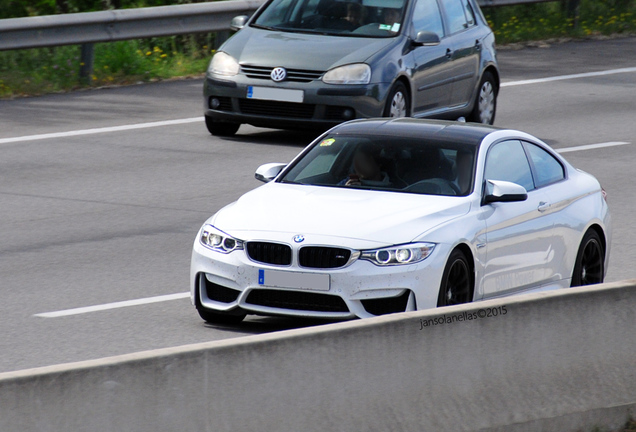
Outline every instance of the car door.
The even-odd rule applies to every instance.
[[[486,222],[485,241],[478,245],[479,255],[478,259],[485,265],[481,287],[483,298],[493,297],[546,284],[555,278],[554,272],[555,252],[553,246],[553,218],[543,216],[545,209],[549,207],[548,198],[542,189],[535,188],[530,165],[521,141],[515,140],[508,140],[496,144],[488,150],[484,174],[484,180],[504,180],[524,186],[528,192],[527,200],[519,202],[498,202],[482,206],[482,216]]]
[[[451,43],[451,68],[453,79],[449,103],[451,107],[467,105],[471,100],[473,92],[476,87],[479,78],[481,29],[477,26],[474,11],[468,0],[441,0]]]
[[[545,194],[548,205],[542,207],[543,217],[549,219],[553,225],[552,248],[555,252],[554,259],[551,264],[555,275],[555,279],[564,280],[571,277],[572,268],[565,266],[565,258],[568,254],[568,245],[577,244],[580,233],[569,222],[568,207],[576,193],[570,183],[566,182],[565,169],[561,162],[549,152],[536,144],[524,141],[523,145],[532,167],[535,186]]]
[[[412,115],[415,117],[424,115],[428,112],[439,110],[447,107],[450,101],[450,96],[452,88],[452,77],[450,73],[450,61],[452,53],[450,42],[446,37],[439,5],[436,0],[417,0],[412,15],[412,38],[414,39],[419,31],[428,31],[436,33],[440,38],[440,45],[415,47],[411,53],[413,64],[412,72],[413,92]]]

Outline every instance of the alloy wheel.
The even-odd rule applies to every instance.
[[[445,286],[444,297],[445,305],[455,305],[470,302],[471,282],[468,266],[463,259],[456,259],[452,264],[449,271]]]
[[[397,91],[394,95],[390,105],[389,116],[393,118],[406,117],[406,113],[407,109],[406,99],[404,95],[401,91]]]
[[[482,85],[480,89],[479,97],[478,101],[479,111],[479,119],[480,123],[485,124],[490,124],[492,123],[495,107],[495,92],[492,83],[486,79]]]
[[[580,272],[580,277],[581,285],[587,285],[601,283],[603,280],[603,255],[601,246],[595,238],[591,238],[585,245],[581,259]]]

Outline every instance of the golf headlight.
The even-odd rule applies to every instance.
[[[215,54],[212,59],[208,68],[208,72],[213,74],[229,76],[233,76],[238,74],[239,70],[239,64],[233,57],[229,55],[224,52],[220,51]]]
[[[359,63],[357,64],[352,64],[334,68],[325,73],[322,79],[324,83],[331,84],[369,84],[371,77],[371,69],[367,64]]]
[[[229,253],[235,250],[243,250],[243,242],[228,235],[210,225],[206,225],[201,229],[200,242],[205,246],[220,253]]]
[[[370,261],[376,265],[383,266],[410,264],[419,262],[427,258],[435,248],[435,244],[431,243],[416,243],[396,246],[374,250],[362,251],[360,258]]]

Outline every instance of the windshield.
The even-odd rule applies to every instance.
[[[475,146],[450,143],[428,142],[420,139],[392,137],[345,136],[336,135],[325,138],[311,148],[279,181],[285,183],[292,183],[321,186],[367,189],[433,195],[456,196],[465,196],[472,192],[474,174]]]
[[[317,33],[331,35],[369,37],[391,37],[399,34],[407,0],[363,0],[359,2],[335,0],[273,0],[259,15],[251,25],[256,27],[283,31]]]

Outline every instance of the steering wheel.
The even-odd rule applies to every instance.
[[[430,179],[425,179],[410,185],[403,190],[407,191],[428,194],[451,196],[461,195],[459,189],[453,182],[440,178],[432,178]]]

